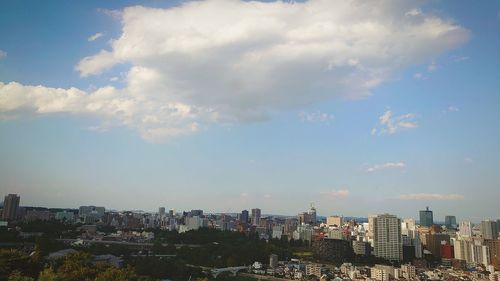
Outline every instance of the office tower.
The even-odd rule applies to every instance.
[[[159,207],[159,212],[158,212],[161,217],[165,216],[166,212],[165,207]]]
[[[198,210],[192,210],[189,212],[189,216],[194,217],[192,216],[197,216],[202,217],[203,215],[203,210],[196,209]]]
[[[472,237],[472,226],[471,222],[463,221],[464,222],[460,222],[459,229],[459,235],[462,237]]]
[[[441,258],[441,245],[449,245],[450,243],[450,236],[447,234],[439,233],[435,233],[433,234],[426,234],[427,238],[426,237],[427,244],[427,248],[434,256],[435,257]]]
[[[495,221],[487,220],[481,222],[481,226],[480,228],[483,239],[492,240],[496,240],[498,237],[498,232],[497,225]]]
[[[310,221],[313,225],[317,223],[317,215],[316,210],[312,203],[311,202],[311,206],[308,213],[310,217]]]
[[[341,227],[343,224],[343,218],[340,216],[330,216],[328,217],[327,218],[327,225],[330,226],[334,226]]]
[[[402,259],[402,245],[401,224],[401,220],[393,215],[387,214],[378,215],[373,218],[374,252],[375,256],[389,260],[398,261]]]
[[[244,224],[248,223],[249,219],[249,214],[248,210],[243,210],[241,213],[240,218],[240,222],[242,223],[246,223]]]
[[[8,221],[17,219],[19,206],[20,198],[21,197],[16,194],[8,194],[4,199],[3,211],[2,216],[3,220],[8,220]]]
[[[251,210],[251,221],[252,225],[260,226],[261,210],[257,208],[256,208],[255,208]]]
[[[419,215],[420,213],[420,225],[426,227],[431,227],[433,224],[433,213],[430,209],[429,211],[429,207],[426,207],[426,210],[420,210]]]
[[[445,216],[445,226],[449,229],[453,229],[457,227],[456,218],[455,216]]]

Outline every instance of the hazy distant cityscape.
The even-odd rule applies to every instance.
[[[50,222],[73,227],[73,234],[65,233],[54,239],[59,245],[53,252],[47,252],[43,260],[50,261],[64,259],[81,250],[92,253],[93,246],[121,246],[127,252],[114,256],[112,251],[94,255],[94,259],[119,267],[134,265],[130,258],[138,257],[176,260],[178,249],[184,248],[199,249],[211,243],[224,245],[226,239],[217,239],[200,243],[184,243],[174,237],[170,242],[167,235],[201,235],[207,231],[226,233],[236,233],[267,244],[280,243],[291,247],[292,251],[277,249],[262,257],[239,264],[223,262],[224,267],[212,267],[209,259],[198,264],[184,263],[190,267],[202,270],[193,274],[201,278],[218,278],[219,274],[228,273],[227,279],[238,274],[252,278],[275,280],[274,278],[307,280],[374,280],[378,281],[399,280],[455,280],[483,280],[498,281],[500,261],[499,218],[474,224],[469,221],[458,221],[454,215],[445,216],[443,225],[435,223],[432,209],[428,207],[418,211],[418,220],[411,218],[401,218],[392,214],[370,214],[365,218],[348,218],[333,214],[323,217],[318,216],[316,208],[311,204],[308,210],[299,212],[296,216],[282,216],[264,215],[261,209],[244,210],[236,214],[210,214],[198,209],[180,212],[159,207],[157,212],[129,211],[109,211],[103,206],[80,206],[74,209],[65,209],[33,207],[20,207],[20,195],[8,194],[4,200],[0,225],[4,232],[16,232],[16,243],[3,243],[4,247],[9,245],[30,256],[37,252],[37,238],[44,237],[50,229]],[[25,231],[33,224],[41,224],[41,229],[35,232]],[[47,222],[47,229],[42,229]]]

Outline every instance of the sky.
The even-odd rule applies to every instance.
[[[22,205],[53,207],[104,206],[109,209],[138,209],[152,211],[161,206],[176,210],[203,209],[207,212],[236,212],[257,207],[267,214],[293,215],[315,205],[319,215],[363,216],[387,212],[403,217],[417,217],[418,211],[429,205],[437,221],[443,221],[445,215],[456,215],[458,220],[478,220],[500,217],[500,1],[333,1],[329,0],[279,1],[208,0],[204,1],[0,1],[0,194],[19,193]]]

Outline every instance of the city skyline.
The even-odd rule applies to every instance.
[[[307,210],[311,201],[321,216],[339,215],[365,217],[371,214],[395,214],[401,218],[418,218],[419,211],[430,205],[435,221],[444,222],[445,216],[456,216],[457,222],[497,219],[499,215],[500,99],[500,2],[415,1],[399,2],[263,1],[204,1],[142,1],[110,2],[88,1],[69,4],[63,1],[41,3],[33,1],[0,3],[0,141],[0,192],[20,194],[22,206],[72,207],[92,204],[112,209],[156,210],[161,206],[178,210],[202,209],[209,212],[232,213],[260,208],[263,214],[292,215]]]

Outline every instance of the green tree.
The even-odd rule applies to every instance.
[[[7,280],[10,281],[34,281],[34,279],[30,277],[23,276],[20,271],[16,270],[9,275],[9,276]]]
[[[62,281],[58,276],[56,272],[54,271],[52,267],[44,269],[40,274],[38,280],[39,281]]]

